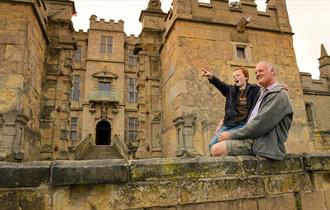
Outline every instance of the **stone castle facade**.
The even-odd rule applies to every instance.
[[[157,0],[150,0],[146,10],[142,11],[139,19],[142,23],[142,33],[137,37],[124,34],[124,21],[98,20],[94,14],[90,18],[90,29],[86,32],[74,30],[71,19],[72,15],[75,11],[74,2],[65,0],[7,0],[0,3],[0,152],[0,160],[15,161],[64,159],[95,159],[95,156],[85,156],[94,148],[98,158],[107,158],[107,154],[101,152],[102,148],[117,153],[124,159],[159,157],[192,156],[198,155],[209,156],[207,145],[219,121],[223,117],[224,99],[206,80],[200,78],[200,68],[207,65],[221,78],[231,84],[231,70],[243,65],[253,76],[256,63],[261,60],[268,60],[278,67],[278,79],[289,86],[289,93],[294,109],[294,119],[287,145],[289,152],[297,153],[330,150],[329,127],[330,116],[328,108],[330,91],[330,57],[323,46],[321,47],[320,66],[320,80],[312,80],[308,73],[299,73],[294,52],[291,28],[288,17],[285,0],[268,0],[266,12],[257,11],[255,2],[251,0],[242,0],[236,5],[229,5],[227,0],[214,0],[209,3],[203,3],[196,0],[173,0],[171,9],[165,14],[161,9],[161,2]],[[251,77],[250,82],[256,81]]]

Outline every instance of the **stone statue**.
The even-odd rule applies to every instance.
[[[101,116],[107,116],[107,110],[108,106],[107,108],[107,103],[102,103],[101,112]]]

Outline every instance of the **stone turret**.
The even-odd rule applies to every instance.
[[[45,65],[42,85],[43,91],[41,96],[42,104],[40,119],[42,136],[41,147],[41,159],[69,159],[68,155],[69,143],[68,145],[70,118],[69,99],[72,82],[71,79],[73,68],[72,57],[76,45],[73,36],[74,30],[71,18],[75,11],[74,3],[72,1],[54,0],[46,0],[45,3],[47,7],[49,23],[47,26],[47,34],[50,40],[50,43],[47,47],[44,61]]]
[[[142,24],[142,31],[139,36],[140,40],[140,44],[136,45],[135,52],[138,56],[139,63],[137,88],[139,92],[138,108],[139,118],[139,136],[138,134],[139,145],[137,153],[137,157],[141,158],[155,156],[161,156],[161,126],[160,124],[161,116],[160,77],[161,72],[160,67],[159,49],[162,43],[162,32],[165,26],[164,20],[166,15],[161,9],[161,2],[158,0],[150,0],[147,9],[141,12],[139,20]]]
[[[327,78],[329,81],[330,77],[330,57],[327,52],[323,44],[321,44],[321,55],[319,59],[318,58],[319,62],[320,76],[320,78]]]

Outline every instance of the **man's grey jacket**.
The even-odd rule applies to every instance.
[[[252,149],[254,154],[257,155],[277,160],[281,160],[285,157],[286,151],[284,144],[288,136],[289,131],[292,121],[293,116],[293,112],[291,104],[287,92],[282,85],[279,84],[274,87],[266,94],[261,103],[258,112],[257,116],[243,127],[231,132],[231,139],[253,139],[253,144]]]

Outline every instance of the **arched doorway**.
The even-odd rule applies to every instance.
[[[111,141],[111,126],[109,122],[105,121],[101,121],[97,124],[96,129],[96,145],[110,145]]]

